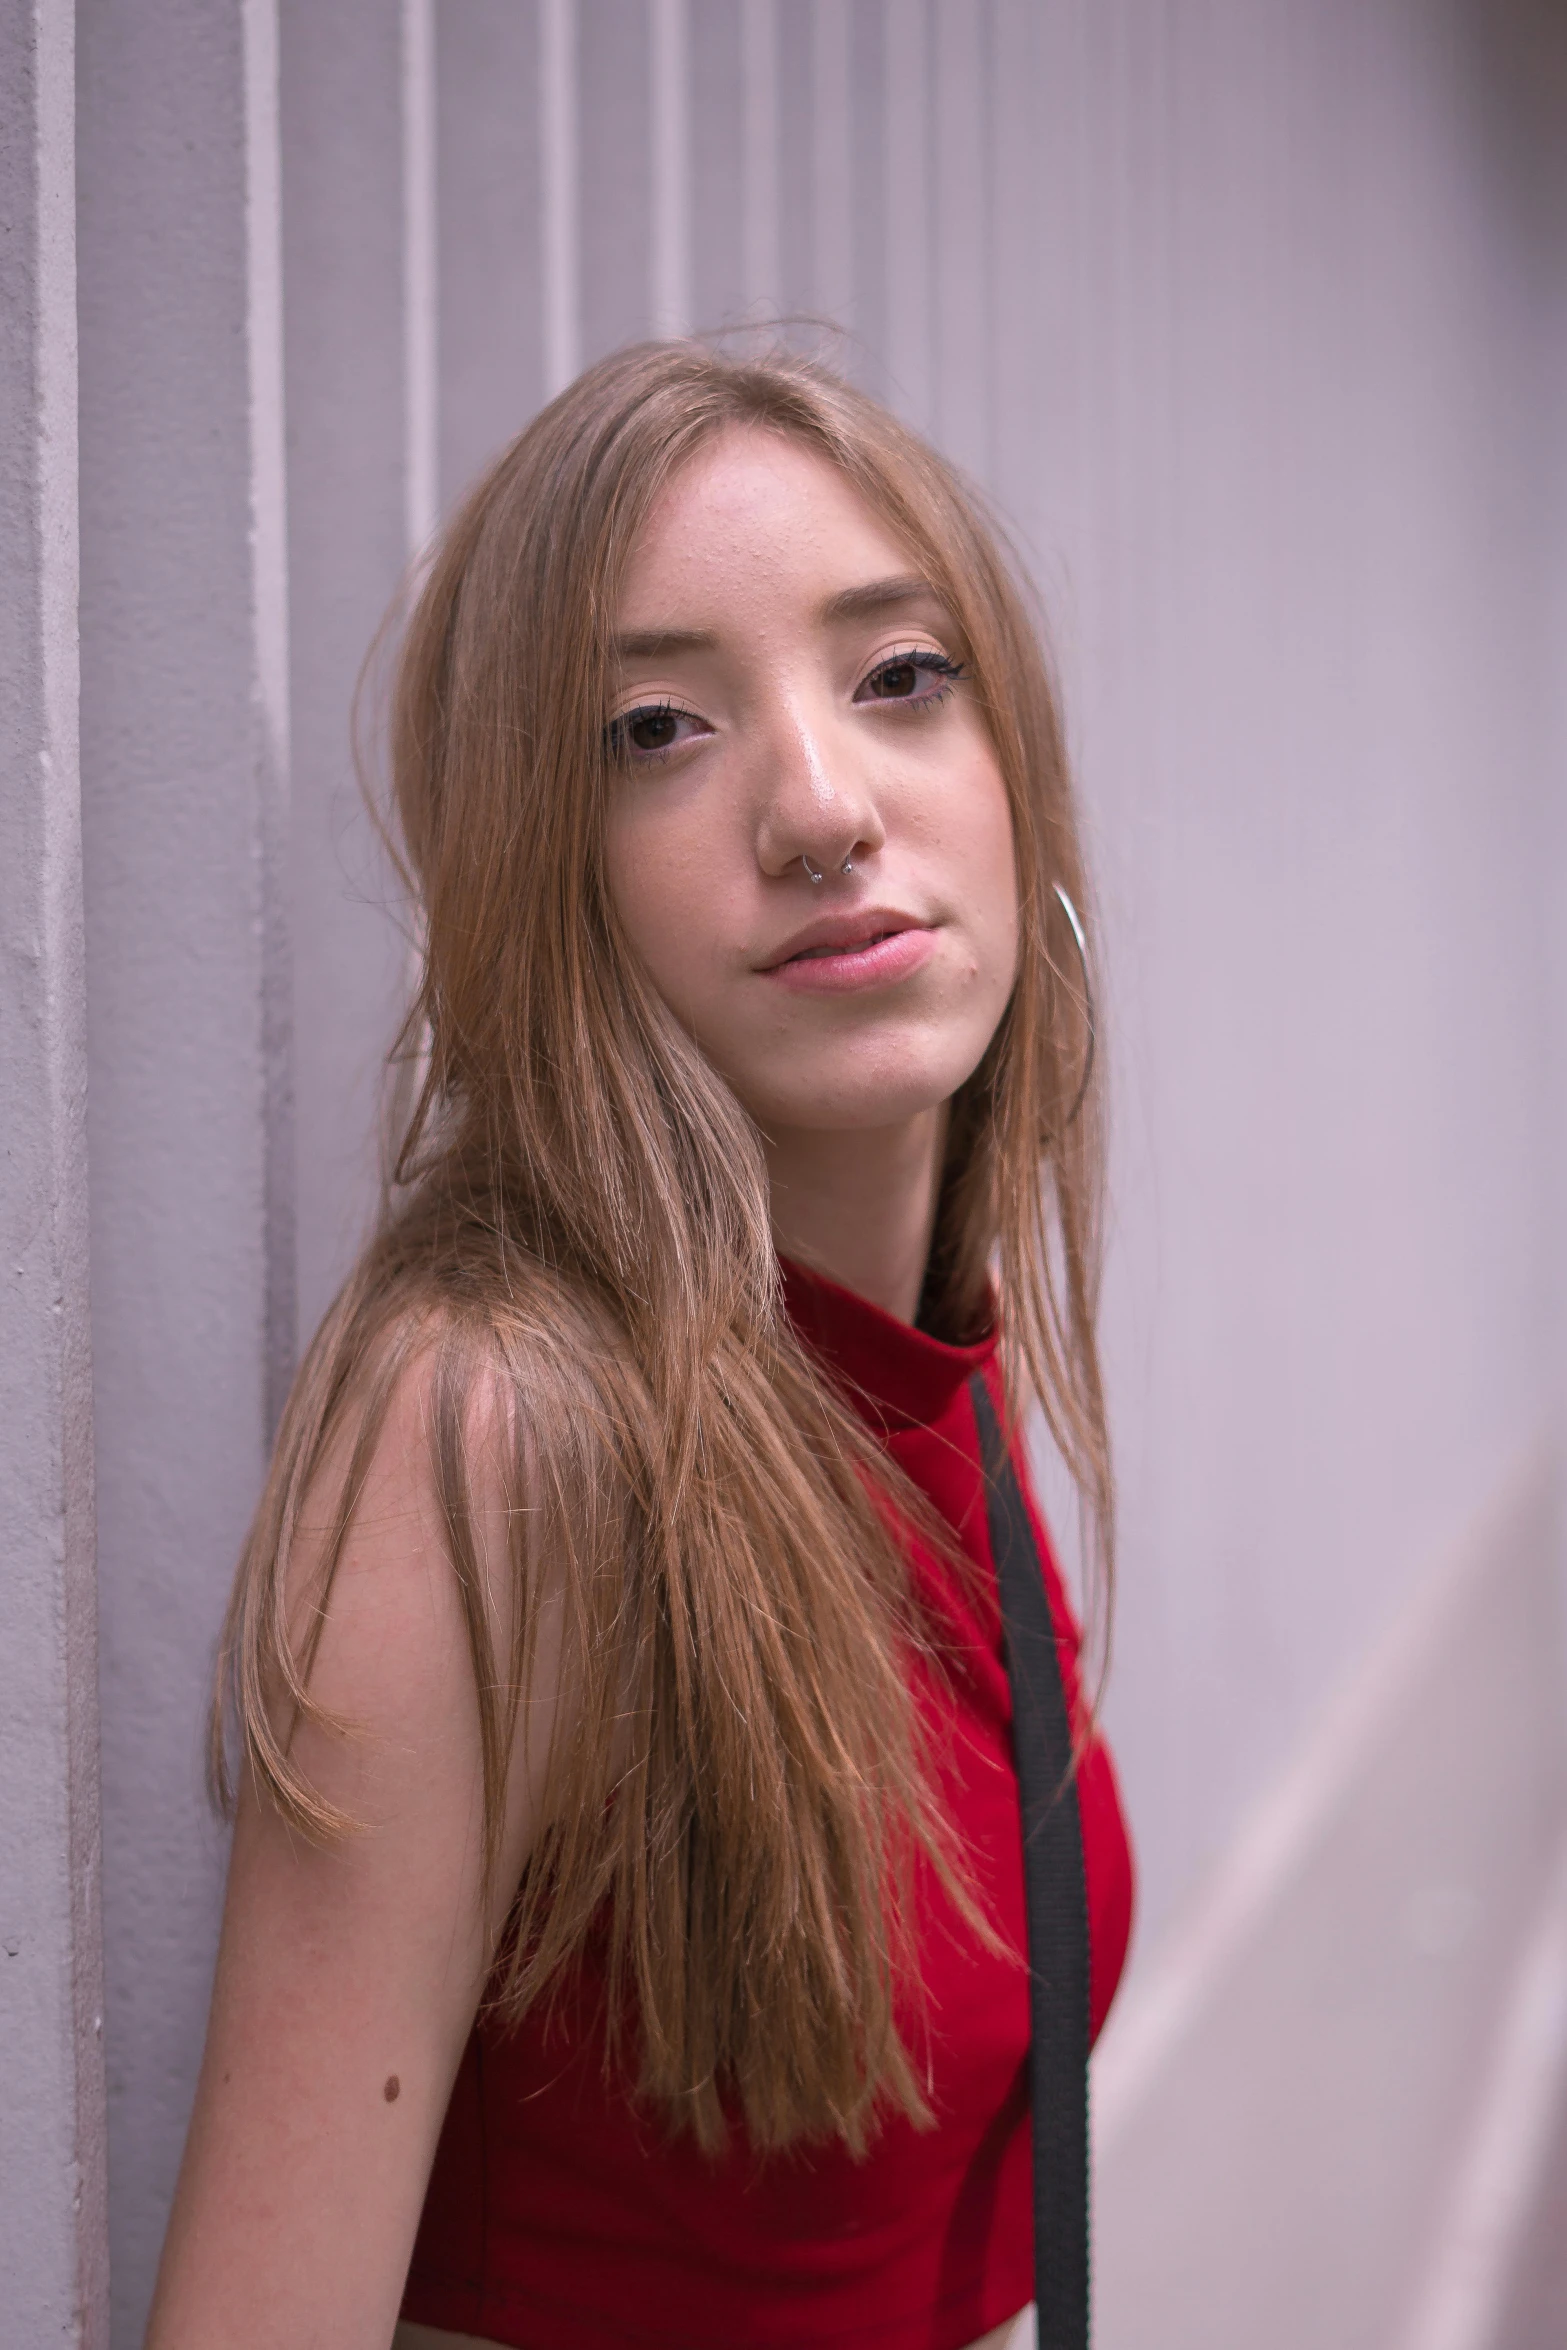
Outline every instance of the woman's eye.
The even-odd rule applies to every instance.
[[[963,675],[962,665],[934,649],[922,649],[897,655],[879,664],[865,679],[855,699],[910,703],[931,702],[943,699],[948,686]]]
[[[667,704],[632,709],[611,721],[606,730],[606,742],[612,756],[623,760],[656,757],[706,729],[692,714]]]
[[[626,736],[631,746],[643,752],[668,748],[677,739],[677,722],[675,714],[667,709],[631,717],[626,723]]]

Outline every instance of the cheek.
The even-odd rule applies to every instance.
[[[968,795],[966,823],[961,827],[963,886],[972,933],[981,944],[984,963],[994,978],[1009,993],[1018,960],[1019,916],[1017,870],[1014,828],[1006,788],[998,772],[988,768],[980,789]]]
[[[704,971],[711,959],[713,876],[704,870],[699,843],[685,839],[681,828],[612,817],[604,843],[604,871],[608,897],[630,946],[666,1002],[679,1011],[700,994]]]

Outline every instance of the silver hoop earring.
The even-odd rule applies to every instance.
[[[1097,1042],[1096,1010],[1090,974],[1086,937],[1081,920],[1070,896],[1060,883],[1056,881],[1052,889],[1068,921],[1080,963],[1087,1039],[1087,1051],[1079,1084],[1063,1130],[1071,1128],[1081,1110],[1093,1071]]]

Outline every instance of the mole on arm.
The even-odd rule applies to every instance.
[[[387,2077],[384,2087],[383,2093],[385,2101],[389,2103],[394,2102],[400,2094],[400,2080],[395,2074]]]

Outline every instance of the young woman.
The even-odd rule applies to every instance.
[[[527,2350],[999,2344],[1035,2288],[1024,1859],[1007,1658],[981,1436],[1041,1403],[1108,1549],[1109,1478],[1093,1326],[1097,1133],[1078,842],[1043,656],[991,532],[943,463],[884,411],[814,366],[671,343],[606,360],[547,408],[483,479],[449,529],[404,635],[390,742],[398,823],[423,918],[424,968],[404,1047],[418,1085],[381,1224],[302,1366],[233,1602],[225,1654],[242,1755],[232,1868],[205,2061],[151,2328],[153,2350],[373,2350],[474,2338]],[[1079,1695],[1076,1636],[1031,1503],[1018,1540],[1039,1543],[1073,1739],[1093,2028],[1112,1995],[1129,1931],[1130,1867],[1110,1766]]]

